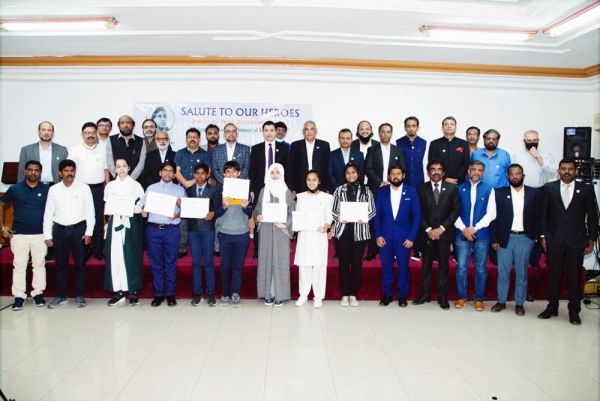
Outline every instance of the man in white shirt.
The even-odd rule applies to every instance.
[[[43,233],[47,247],[54,246],[56,255],[56,292],[55,299],[47,305],[52,309],[67,303],[68,265],[69,255],[72,254],[76,271],[75,284],[76,303],[78,307],[85,307],[84,290],[86,276],[84,254],[84,246],[90,245],[95,222],[95,217],[92,194],[88,185],[75,180],[76,170],[76,163],[69,159],[64,159],[59,165],[59,174],[63,181],[50,188],[44,214]]]
[[[112,123],[110,119],[105,117],[102,117],[97,121],[98,139],[99,144],[103,146],[106,150],[107,143],[109,142],[109,137],[112,130]]]

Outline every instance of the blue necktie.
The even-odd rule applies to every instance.
[[[268,166],[266,167],[270,167],[273,163],[273,153],[272,144],[269,144],[268,157]]]
[[[197,190],[197,197],[200,198],[203,190],[202,187],[198,187]]]

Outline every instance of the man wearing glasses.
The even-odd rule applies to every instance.
[[[98,130],[98,143],[106,149],[106,146],[109,141],[109,137],[112,130],[112,123],[110,119],[105,117],[102,117],[96,122]]]
[[[147,153],[157,149],[157,142],[155,141],[155,137],[157,129],[156,123],[151,119],[147,119],[142,122],[142,127],[146,148]]]
[[[175,155],[175,151],[173,151],[170,145],[170,139],[168,133],[164,131],[161,131],[156,134],[154,142],[156,143],[157,148],[154,150],[147,153],[146,158],[143,175],[140,183],[145,190],[151,185],[160,181],[161,179],[159,172],[162,164],[167,161],[174,161]]]

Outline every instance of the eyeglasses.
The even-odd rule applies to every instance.
[[[538,144],[539,142],[539,140],[525,140],[525,143],[532,144]]]
[[[83,134],[86,135],[90,136],[95,135],[98,133],[95,131],[84,131]]]
[[[98,127],[101,128],[111,128],[111,124],[98,124]]]
[[[164,173],[169,174],[173,174],[176,172],[173,170],[168,169],[167,169],[160,170]]]
[[[155,128],[155,126],[150,126],[147,125],[142,127],[144,129],[148,129]]]
[[[156,138],[156,141],[169,141],[169,138],[159,137],[161,138]]]
[[[237,130],[225,130],[224,133],[228,134],[233,133],[237,133]]]

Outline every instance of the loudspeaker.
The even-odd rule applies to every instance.
[[[591,127],[564,127],[563,158],[588,159],[591,157]]]

